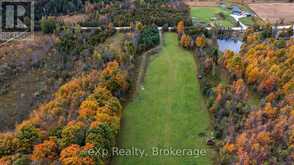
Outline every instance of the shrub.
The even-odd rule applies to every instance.
[[[218,14],[217,12],[217,16],[221,19],[224,20],[225,18],[225,16],[223,12],[219,12]]]
[[[62,165],[94,165],[95,163],[93,159],[92,159],[88,156],[84,156],[83,152],[89,149],[88,148],[87,144],[84,148],[82,148],[77,144],[73,144],[65,148],[61,151],[60,158],[59,160],[61,161]]]
[[[92,95],[88,97],[90,98],[88,99],[95,99],[100,107],[107,106],[109,108],[111,108],[112,112],[118,115],[120,115],[122,110],[122,106],[117,98],[113,96],[112,95],[110,91],[104,87],[100,86],[98,86],[94,91]]]
[[[27,155],[20,155],[13,163],[12,165],[26,165],[31,164],[31,161]]]
[[[47,18],[42,18],[41,23],[40,21],[41,31],[44,33],[52,33],[56,30],[57,24],[53,18],[49,18],[45,19]]]
[[[286,41],[282,39],[283,40],[278,40],[275,42],[275,46],[280,49],[285,47],[286,45]]]
[[[47,160],[54,160],[56,158],[58,151],[57,149],[58,147],[55,139],[48,139],[50,140],[46,140],[42,143],[34,146],[34,148],[32,156],[32,160],[40,160],[38,161]]]
[[[13,155],[1,157],[0,162],[1,165],[29,165],[31,164],[31,160],[30,160],[28,155],[19,154],[15,154]]]
[[[115,144],[115,136],[113,130],[109,124],[103,123],[101,125],[100,123],[97,127],[91,128],[87,131],[86,143],[94,144],[96,149],[107,149],[109,152]],[[102,155],[97,155],[98,159],[103,157],[102,156]],[[104,158],[105,159],[109,157]],[[110,156],[112,155],[107,155]]]
[[[79,113],[79,117],[83,119],[88,119],[93,120],[96,113],[96,111],[98,107],[98,105],[95,99],[88,99],[84,101],[83,101],[80,107]]]
[[[1,134],[0,137],[0,157],[7,155],[12,154],[16,151],[17,147],[17,139],[15,135],[16,134],[11,133],[4,133],[6,134]]]
[[[21,124],[17,130],[16,134],[17,136],[19,148],[17,149],[22,152],[27,153],[31,152],[33,148],[33,145],[39,143],[41,140],[41,134],[40,130],[36,128],[36,127],[29,123],[26,123],[22,125]]]
[[[148,26],[144,27],[139,40],[139,52],[142,52],[147,50],[159,44],[160,40],[159,31],[156,26]]]
[[[71,144],[75,144],[82,145],[84,144],[85,134],[85,126],[87,126],[83,123],[78,121],[71,121],[73,122],[69,122],[67,125],[62,131],[60,142],[61,147],[64,148],[70,145]]]

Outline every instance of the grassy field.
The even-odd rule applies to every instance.
[[[216,24],[221,26],[228,27],[233,27],[235,23],[235,21],[230,15],[230,10],[224,9],[220,7],[192,7],[191,10],[191,14],[192,18],[195,18],[197,22],[198,21],[205,22],[205,23],[214,22],[213,18],[216,18],[215,23],[216,21]],[[225,15],[225,19],[222,20],[216,16],[216,15],[221,12]]]
[[[246,25],[249,26],[251,26],[255,24],[255,23],[252,17],[243,17],[245,18],[241,18],[240,21],[241,22]]]
[[[165,43],[161,51],[158,55],[152,56],[145,78],[144,87],[139,93],[128,105],[124,111],[123,115],[122,126],[119,138],[119,148],[126,148],[135,147],[145,151],[144,157],[134,156],[121,156],[115,157],[112,163],[116,165],[134,165],[138,164],[143,165],[155,165],[160,164],[179,165],[212,164],[213,151],[206,146],[207,137],[198,136],[199,134],[210,135],[210,130],[209,115],[201,95],[199,84],[196,78],[196,67],[191,53],[179,47],[176,34],[172,33],[165,33]],[[204,156],[168,156],[162,155],[160,156],[152,155],[152,147],[167,148],[171,147],[177,149],[202,149],[208,153]]]

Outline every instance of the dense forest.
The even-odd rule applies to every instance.
[[[228,153],[237,157],[239,162],[254,162],[258,164],[266,162],[270,163],[287,164],[293,161],[293,108],[294,104],[293,100],[294,80],[294,67],[293,63],[294,57],[294,45],[293,40],[286,41],[282,39],[277,40],[270,38],[262,38],[263,33],[252,30],[245,36],[246,42],[240,55],[235,55],[231,52],[226,52],[222,60],[222,64],[230,73],[234,77],[243,79],[245,85],[251,88],[259,94],[262,98],[259,107],[252,110],[248,113],[243,114],[244,120],[241,124],[238,134],[227,136],[225,148]]]
[[[118,139],[125,121],[122,120],[129,103],[133,103],[130,109],[140,107],[155,108],[161,107],[153,104],[163,103],[165,115],[152,114],[148,111],[139,114],[139,119],[133,120],[135,124],[132,131],[156,130],[165,136],[155,135],[138,135],[140,140],[145,140],[146,145],[154,141],[161,147],[173,142],[175,146],[193,147],[194,143],[198,145],[203,143],[210,155],[205,157],[216,164],[227,165],[234,164],[247,165],[256,164],[291,165],[294,161],[294,50],[293,27],[278,30],[276,26],[269,23],[261,22],[247,28],[234,31],[229,29],[198,24],[193,25],[189,7],[183,1],[173,0],[37,0],[36,7],[37,32],[36,40],[29,42],[13,42],[6,46],[1,47],[0,62],[0,100],[1,106],[0,115],[3,125],[0,134],[0,165],[27,165],[31,164],[52,165],[91,165],[110,164],[116,155],[111,155],[111,150],[119,145]],[[243,43],[239,52],[228,50],[221,52],[218,46],[219,38],[233,38]],[[75,15],[82,15],[85,19],[69,25],[57,18],[64,16],[70,18]],[[200,126],[191,123],[206,121],[208,126],[196,133],[188,130]],[[152,95],[147,89],[152,87],[156,100],[149,99],[142,107],[137,105]],[[207,117],[189,115],[198,108],[207,113]],[[152,121],[160,122],[160,127],[146,128],[144,121],[152,124]],[[188,142],[169,137],[194,138]],[[179,126],[173,120],[189,125],[187,129]],[[191,108],[194,96],[200,105]],[[17,93],[17,100],[5,98]],[[192,55],[191,59],[187,58],[180,59],[181,55]],[[26,85],[22,79],[34,79]],[[185,119],[181,113],[196,119]],[[191,97],[190,91],[198,94]],[[180,89],[178,94],[172,87]],[[126,118],[134,118],[138,116],[130,115]],[[32,86],[32,90],[23,90]],[[157,79],[166,81],[158,83]],[[148,81],[145,85],[144,76]],[[152,65],[152,70],[146,69]],[[108,153],[96,152],[102,150]],[[189,85],[186,81],[191,81]]]
[[[222,164],[291,164],[293,161],[293,131],[294,81],[294,64],[293,39],[285,39],[293,35],[293,31],[286,30],[281,33],[280,38],[276,39],[273,37],[272,26],[267,24],[251,28],[246,31],[243,40],[245,41],[239,54],[228,50],[221,56],[210,42],[208,45],[207,41],[213,40],[208,33],[200,28],[194,30],[198,33],[191,33],[191,29],[185,31],[184,22],[180,21],[177,26],[180,44],[185,48],[192,49],[196,49],[202,72],[201,78],[203,94],[208,98],[208,106],[214,117],[214,124],[215,136],[218,141],[219,153],[218,161]],[[227,84],[219,83],[214,79],[219,79],[226,75],[216,76],[216,69],[223,69],[227,72],[227,76],[231,83]],[[260,100],[256,106],[249,102],[250,98],[249,91],[257,94]]]

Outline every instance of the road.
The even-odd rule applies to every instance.
[[[230,28],[230,30],[235,31],[241,31],[241,32],[247,29],[248,28],[247,26],[243,24],[239,21],[241,27],[234,27]],[[292,26],[293,28],[293,32],[294,30],[294,29],[293,25],[282,25],[284,26],[276,26],[278,27],[273,26],[273,28],[277,28],[279,30],[287,29],[291,27]],[[99,27],[78,27],[82,30],[96,30],[100,29],[100,30],[103,28]],[[117,30],[118,31],[126,31],[131,29],[131,27],[127,26],[125,27],[115,27],[113,28]],[[10,39],[0,44],[0,47],[3,46],[8,43],[12,41],[17,39],[17,38],[22,36],[21,34],[20,36],[13,38]],[[176,27],[168,27],[168,31],[172,31],[176,29]],[[232,16],[237,21],[241,18],[243,17],[237,17],[239,18]],[[206,27],[207,30],[211,30],[212,28],[210,27]],[[158,27],[159,30],[162,31],[163,27]],[[74,28],[76,28],[75,26]]]
[[[232,16],[236,21],[237,22],[241,25],[239,26],[244,30],[245,30],[249,27],[247,26],[240,21],[240,19],[246,17],[246,15],[237,15],[231,14],[231,18]]]

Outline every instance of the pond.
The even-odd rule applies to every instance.
[[[230,50],[236,53],[238,53],[240,51],[241,47],[241,46],[243,43],[243,42],[239,40],[227,39],[218,39],[217,41],[219,50],[222,52],[224,52],[226,50]]]

